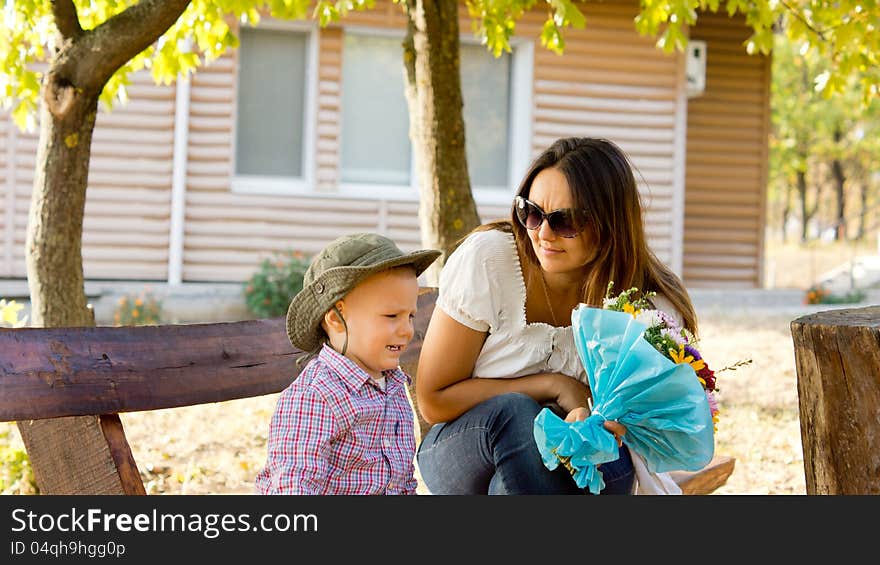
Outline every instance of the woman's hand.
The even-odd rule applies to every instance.
[[[586,408],[588,405],[588,398],[591,398],[591,393],[589,387],[576,379],[560,373],[551,374],[554,378],[555,396],[555,402],[564,412],[569,413],[578,408]]]
[[[619,447],[622,446],[622,439],[626,432],[626,427],[618,422],[609,420],[605,420],[603,425],[605,429],[614,435]],[[565,422],[575,422],[584,420],[588,418],[590,414],[589,408],[581,407],[577,407],[569,412],[565,418]]]
[[[565,418],[565,422],[570,423],[584,420],[588,418],[590,413],[589,409],[585,407],[579,407],[570,411]]]
[[[627,431],[625,426],[616,421],[606,420],[603,427],[614,435],[616,440],[619,447],[622,446],[623,438]]]

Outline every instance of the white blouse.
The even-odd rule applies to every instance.
[[[448,258],[441,272],[438,297],[436,305],[452,318],[468,327],[488,334],[473,370],[473,376],[480,378],[510,378],[540,373],[555,372],[574,377],[587,385],[586,373],[578,357],[571,325],[556,327],[543,322],[526,323],[526,288],[513,234],[495,230],[472,233]],[[679,315],[663,297],[654,297],[655,306],[674,316]]]
[[[481,378],[509,378],[548,372],[557,372],[574,377],[587,384],[586,374],[577,354],[571,325],[559,328],[543,322],[526,323],[526,289],[513,234],[495,230],[473,233],[449,256],[441,272],[437,305],[452,318],[468,327],[488,334],[474,367],[473,376]]]

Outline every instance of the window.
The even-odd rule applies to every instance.
[[[460,66],[463,97],[468,169],[472,187],[508,187],[508,158],[510,146],[509,126],[511,82],[510,55],[505,53],[497,60],[483,45],[463,44],[461,48]]]
[[[411,185],[411,150],[408,133],[409,121],[407,105],[404,93],[405,81],[403,69],[401,38],[346,33],[344,42],[342,99],[341,182],[393,185]]]
[[[309,177],[310,146],[308,142],[311,125],[308,120],[310,59],[313,49],[309,32],[287,29],[242,27],[240,31],[236,128],[235,133],[235,177],[232,187],[237,190],[264,192],[289,192],[293,189],[304,186]]]
[[[348,30],[344,36],[342,74],[341,172],[342,190],[361,194],[365,193],[414,197],[415,174],[409,134],[409,115],[404,93],[405,77],[402,59],[402,36],[369,34],[365,32]],[[525,42],[511,54],[505,54],[496,60],[482,45],[463,42],[460,59],[468,165],[471,183],[477,197],[488,192],[503,193],[502,198],[507,199],[519,174],[528,164],[519,162],[529,157],[531,76],[531,42]]]

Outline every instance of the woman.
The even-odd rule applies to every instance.
[[[517,191],[511,220],[482,226],[466,237],[448,259],[441,274],[438,300],[421,349],[416,388],[419,408],[427,421],[435,424],[418,447],[418,463],[427,488],[434,494],[549,494],[582,493],[563,465],[551,472],[544,467],[533,438],[533,420],[543,406],[551,406],[570,420],[583,419],[590,394],[585,373],[576,353],[570,319],[571,310],[580,302],[600,307],[610,281],[620,290],[632,287],[656,292],[655,306],[680,317],[684,326],[696,333],[696,316],[682,281],[651,252],[645,239],[639,193],[628,158],[615,144],[603,139],[569,138],[558,140],[534,161]],[[602,494],[630,494],[633,489],[633,468],[628,449],[621,449],[621,459],[601,465],[606,486]],[[614,421],[604,425],[620,440],[626,429]]]

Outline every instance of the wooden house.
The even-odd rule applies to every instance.
[[[402,52],[404,21],[399,6],[383,0],[373,10],[349,14],[340,25],[320,29],[315,23],[263,21],[258,27],[240,29],[241,47],[171,86],[156,85],[145,71],[134,75],[128,103],[100,113],[94,135],[83,234],[85,278],[170,282],[244,281],[273,250],[294,249],[311,254],[341,233],[359,231],[385,232],[407,250],[420,246],[417,193],[403,89]],[[546,12],[534,9],[518,22],[512,52],[496,60],[473,40],[467,10],[461,10],[462,71],[469,164],[475,198],[484,220],[507,216],[515,188],[530,159],[560,136],[602,136],[619,143],[641,173],[647,228],[652,248],[694,288],[750,288],[761,287],[771,59],[747,54],[743,43],[751,33],[743,18],[703,12],[689,33],[705,62],[704,90],[688,91],[688,53],[666,54],[634,29],[637,2],[616,0],[583,4],[587,27],[567,30],[565,54],[560,57],[541,46],[538,38]],[[0,115],[0,278],[25,278],[25,242],[38,136],[17,130],[7,113]]]

